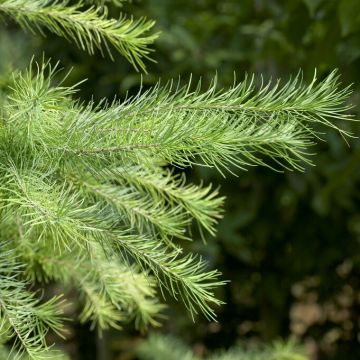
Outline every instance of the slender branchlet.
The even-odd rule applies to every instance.
[[[91,7],[85,8],[82,0],[71,6],[68,0],[0,0],[0,13],[6,14],[17,22],[25,29],[45,35],[45,29],[72,42],[81,49],[93,54],[96,49],[100,50],[103,55],[107,54],[113,59],[112,48],[122,55],[137,69],[145,70],[144,59],[150,59],[151,50],[150,46],[158,36],[158,34],[147,34],[154,25],[154,21],[150,21],[143,18],[136,20],[122,16],[118,19],[109,18],[106,3],[110,1],[88,1]],[[120,5],[119,1],[111,1]]]

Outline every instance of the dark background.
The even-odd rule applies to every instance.
[[[227,303],[218,310],[218,323],[209,323],[201,316],[193,323],[180,304],[172,304],[162,330],[173,333],[192,345],[198,354],[205,354],[214,349],[228,347],[239,341],[258,339],[266,341],[293,335],[301,340],[317,360],[356,360],[360,358],[360,253],[359,249],[360,229],[360,148],[358,139],[349,139],[349,146],[338,134],[330,132],[314,150],[314,167],[308,167],[304,173],[289,172],[277,173],[265,168],[252,168],[223,178],[214,171],[198,168],[188,171],[190,181],[221,183],[221,193],[227,196],[225,218],[220,222],[217,238],[208,238],[206,245],[199,239],[189,246],[189,250],[200,252],[232,282],[217,294]],[[143,0],[124,5],[124,11],[156,20],[162,35],[155,45],[154,63],[148,63],[148,74],[142,76],[146,88],[160,79],[180,78],[185,82],[192,73],[194,79],[202,78],[205,86],[217,71],[220,87],[233,84],[234,72],[239,80],[247,73],[263,74],[265,79],[281,77],[287,79],[302,69],[305,81],[311,80],[316,67],[319,79],[338,67],[343,85],[354,83],[354,113],[358,113],[360,77],[360,0]],[[69,46],[66,41],[50,36],[41,40],[22,35],[11,24],[11,53],[6,45],[6,33],[1,29],[1,68],[9,61],[26,64],[34,51],[61,62],[65,69],[74,68],[67,81],[72,84],[84,78],[88,79],[78,95],[83,99],[121,96],[137,91],[141,78],[121,56],[113,62],[100,56],[90,56]],[[141,336],[129,325],[121,333],[109,332],[101,341],[85,327],[74,325],[67,348],[80,359],[94,359],[97,351],[99,359],[133,359],[132,350]],[[347,124],[359,135],[360,124]],[[112,8],[111,13],[117,17],[120,9]]]

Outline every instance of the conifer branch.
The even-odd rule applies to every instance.
[[[310,163],[308,148],[319,140],[324,128],[336,129],[343,137],[352,135],[335,123],[349,120],[347,101],[351,92],[349,87],[342,89],[335,71],[320,82],[315,77],[309,85],[303,83],[300,74],[282,85],[279,81],[266,83],[257,88],[253,76],[226,89],[218,90],[216,76],[208,89],[203,90],[200,82],[194,86],[191,79],[185,87],[170,83],[164,86],[160,84],[123,100],[82,103],[73,99],[77,86],[67,87],[57,82],[58,68],[44,61],[40,64],[32,62],[27,70],[6,75],[0,85],[0,327],[0,354],[5,353],[9,360],[63,358],[50,350],[44,339],[49,329],[60,335],[63,319],[57,296],[44,303],[28,287],[28,281],[45,285],[49,280],[77,290],[83,303],[80,320],[102,329],[119,328],[124,321],[134,320],[137,328],[157,326],[163,307],[157,299],[156,288],[184,302],[192,317],[200,312],[210,319],[215,319],[214,307],[223,303],[215,295],[216,288],[225,284],[217,270],[209,270],[206,261],[192,253],[183,255],[176,239],[191,239],[190,225],[193,219],[213,236],[222,212],[223,199],[212,186],[187,184],[185,175],[176,175],[165,166],[188,167],[196,164],[216,168],[221,172],[257,165],[300,170]],[[107,5],[121,6],[126,0],[0,0],[0,14],[12,19],[25,29],[45,35],[46,30],[64,38],[91,54],[97,50],[112,57],[112,49],[123,55],[137,69],[145,70],[144,60],[149,58],[152,44],[158,34],[148,34],[155,22],[122,17],[118,20],[108,17]],[[290,346],[282,345],[254,353],[238,349],[214,358],[220,360],[243,357],[247,359],[286,359],[305,360]],[[148,356],[153,350],[173,359],[179,352],[168,353],[167,342],[150,341]],[[189,360],[196,359],[191,352],[180,346],[180,351]],[[9,339],[14,345],[9,353],[5,346]]]
[[[221,169],[233,166],[268,165],[268,158],[288,168],[303,169],[304,162],[310,162],[306,149],[320,136],[312,126],[317,123],[336,129],[345,136],[349,134],[335,125],[335,118],[341,121],[348,120],[346,100],[350,92],[349,88],[340,91],[337,76],[333,73],[321,82],[303,85],[298,77],[282,86],[266,85],[256,92],[250,79],[223,91],[216,90],[216,82],[205,92],[200,92],[200,85],[192,92],[189,86],[181,89],[157,86],[132,98],[110,104],[82,104],[71,99],[75,89],[51,85],[57,70],[45,63],[15,76],[5,102],[3,120],[0,129],[0,171],[3,181],[0,191],[3,221],[19,218],[24,228],[24,234],[31,241],[42,239],[45,246],[53,246],[61,254],[75,250],[84,256],[96,244],[101,244],[111,256],[116,248],[125,261],[135,261],[145,271],[151,271],[160,287],[183,301],[193,316],[200,310],[209,318],[214,319],[213,305],[221,304],[213,292],[216,287],[224,284],[217,271],[206,271],[206,262],[192,254],[181,256],[181,249],[177,247],[172,238],[185,238],[190,218],[195,218],[209,233],[214,233],[214,227],[221,214],[222,198],[216,198],[217,192],[208,187],[186,185],[184,177],[175,177],[161,166],[170,163],[180,166],[201,164]],[[81,283],[77,280],[87,302],[83,318],[100,323],[103,327],[116,325],[120,319],[112,311],[118,307],[93,281]],[[97,302],[101,305],[98,309],[93,305]]]
[[[184,230],[188,227],[190,218],[185,218],[184,213],[179,206],[169,206],[164,199],[158,197],[144,196],[135,190],[125,186],[116,186],[112,184],[99,184],[96,180],[92,183],[88,180],[72,177],[72,181],[79,186],[83,190],[84,196],[90,196],[91,200],[99,203],[104,202],[104,207],[110,207],[109,211],[114,212],[114,216],[118,216],[123,219],[129,228],[135,229],[141,233],[153,236],[159,235],[163,239],[170,237],[187,238]]]
[[[140,166],[123,166],[115,169],[111,169],[103,173],[101,176],[118,181],[123,186],[130,185],[143,194],[149,195],[154,198],[160,197],[164,197],[166,201],[175,206],[179,206],[194,219],[198,222],[200,231],[202,227],[208,231],[211,235],[215,235],[217,222],[222,216],[221,208],[224,201],[224,197],[220,197],[218,190],[214,190],[211,185],[206,186],[190,184],[186,184],[185,174],[173,175],[173,171],[159,167],[144,168]]]
[[[304,162],[312,163],[308,157],[307,150],[319,135],[311,126],[315,122],[336,129],[345,136],[349,135],[346,131],[337,127],[333,120],[347,120],[351,117],[345,113],[350,107],[344,103],[350,92],[349,88],[338,90],[339,84],[337,75],[333,73],[323,81],[318,83],[314,80],[309,86],[302,85],[298,77],[281,87],[270,88],[270,83],[255,93],[253,86],[245,81],[226,91],[217,91],[215,83],[203,94],[199,89],[191,93],[189,87],[171,92],[171,88],[158,86],[132,99],[103,108],[104,104],[96,106],[91,103],[84,107],[75,102],[63,104],[59,100],[57,110],[44,106],[41,117],[51,116],[54,120],[49,124],[42,121],[29,124],[36,129],[34,136],[40,131],[55,135],[45,145],[46,151],[57,151],[58,157],[63,153],[70,157],[89,159],[89,161],[131,161],[139,163],[156,159],[182,166],[200,163],[220,169],[234,165],[242,168],[248,165],[267,165],[266,158],[272,158],[274,162],[286,167],[302,170]],[[15,89],[9,108],[13,108],[17,115],[32,100],[27,97],[24,105],[21,92]],[[46,105],[48,95],[42,95],[49,85],[45,84],[42,93],[37,94],[39,101]],[[33,86],[38,87],[39,81],[35,75]],[[19,83],[23,83],[22,78],[30,77],[26,74],[20,76]],[[57,128],[64,136],[53,133]],[[41,133],[42,141],[46,140]]]
[[[103,248],[95,243],[91,243],[89,250],[90,254],[80,250],[65,254],[61,254],[49,248],[48,244],[35,243],[31,238],[25,237],[23,233],[18,241],[17,246],[19,257],[24,265],[24,270],[28,281],[45,284],[52,280],[62,284],[67,288],[75,289],[79,294],[84,306],[79,317],[82,322],[91,322],[91,328],[98,327],[101,331],[110,327],[119,329],[122,323],[134,320],[136,328],[142,330],[150,326],[158,326],[164,306],[158,301],[156,294],[156,280],[145,272],[140,272],[138,268],[125,262],[121,263],[115,255],[105,255]]]
[[[132,18],[126,19],[124,16],[117,19],[108,18],[108,12],[102,1],[102,6],[96,4],[86,9],[83,8],[83,2],[81,1],[74,5],[70,5],[69,1],[65,0],[52,1],[44,0],[0,0],[0,13],[4,13],[12,18],[17,22],[25,29],[45,35],[44,28],[57,35],[65,38],[70,41],[83,50],[93,54],[96,49],[100,50],[103,55],[107,54],[112,58],[111,46],[121,54],[137,69],[145,70],[144,59],[150,59],[149,56],[152,50],[148,48],[154,41],[157,38],[158,34],[147,35],[148,31],[153,27],[154,23],[143,18],[138,20]]]
[[[161,288],[165,288],[175,299],[181,299],[184,303],[193,318],[198,313],[198,309],[209,319],[215,319],[215,314],[212,306],[218,306],[223,303],[216,298],[213,292],[217,287],[224,285],[227,281],[221,281],[217,278],[222,274],[216,270],[206,271],[207,265],[203,259],[191,254],[180,257],[181,249],[170,249],[164,246],[158,241],[154,239],[148,239],[137,236],[118,234],[109,234],[108,236],[113,238],[114,243],[122,254],[125,261],[129,256],[133,259],[145,270],[150,269],[157,279]]]
[[[10,265],[9,259],[14,259],[14,251],[5,251],[2,243],[0,257],[0,338],[10,338],[14,339],[14,345],[9,355],[15,359],[19,359],[25,356],[32,360],[48,359],[49,353],[49,349],[45,341],[45,336],[50,329],[60,334],[62,327],[62,313],[59,307],[59,302],[56,297],[47,302],[41,304],[34,294],[27,291],[25,283],[19,279],[21,275],[21,268],[15,264]]]
[[[101,230],[98,229],[96,224],[92,224],[92,207],[82,207],[82,200],[68,189],[55,183],[47,183],[41,180],[40,174],[34,179],[34,173],[19,172],[11,162],[8,166],[7,175],[3,178],[5,185],[0,188],[3,192],[2,199],[4,205],[0,207],[3,212],[4,219],[9,218],[21,218],[25,234],[40,241],[52,241],[53,248],[57,248],[61,251],[73,249],[75,245],[79,247],[86,248],[89,235]]]

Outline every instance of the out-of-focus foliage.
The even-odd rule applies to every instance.
[[[271,346],[236,346],[226,351],[221,351],[206,357],[209,360],[308,360],[308,358],[301,349],[297,348],[294,342],[290,341],[286,343],[280,342],[276,342]],[[158,334],[154,333],[147,340],[141,343],[137,350],[140,360],[200,360],[202,357],[197,356],[190,348],[177,339],[163,334]]]

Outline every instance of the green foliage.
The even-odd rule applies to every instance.
[[[74,253],[49,257],[47,253],[48,249],[43,246],[32,246],[21,244],[19,251],[27,266],[24,273],[33,282],[47,283],[52,280],[59,282],[67,286],[75,286],[79,292],[84,303],[84,307],[79,317],[82,322],[92,321],[92,328],[99,323],[99,329],[106,329],[110,327],[119,328],[119,323],[131,320],[135,321],[136,327],[141,329],[150,324],[154,326],[158,325],[156,318],[163,307],[156,301],[155,280],[145,273],[140,273],[135,266],[117,262],[117,258],[113,259],[106,257],[101,248],[93,249],[92,260],[87,256]]]
[[[290,341],[286,343],[276,342],[272,346],[264,347],[246,348],[242,346],[235,347],[227,351],[220,352],[206,358],[212,360],[307,360],[308,358],[301,350],[297,348],[293,342]],[[177,339],[163,334],[158,334],[154,333],[146,340],[141,343],[137,350],[139,356],[141,360],[165,360],[169,359],[178,360],[200,360],[202,357],[197,356],[192,352],[190,348]]]
[[[79,320],[99,329],[119,328],[122,323],[134,320],[138,329],[157,324],[163,308],[156,296],[156,288],[183,302],[193,317],[200,312],[210,319],[215,319],[214,306],[223,304],[214,291],[226,282],[219,279],[220,271],[209,269],[205,259],[191,253],[185,255],[176,241],[192,239],[190,228],[193,219],[202,228],[214,235],[217,222],[221,217],[223,200],[212,186],[189,185],[184,175],[178,175],[167,169],[168,164],[184,168],[198,164],[224,172],[255,165],[302,170],[305,163],[310,163],[308,149],[320,136],[319,127],[324,126],[337,129],[343,136],[349,133],[335,125],[335,120],[347,120],[349,88],[341,89],[335,72],[321,81],[314,80],[308,85],[303,84],[300,76],[281,85],[277,82],[256,87],[253,76],[225,90],[218,90],[216,77],[205,91],[199,82],[193,91],[191,81],[183,88],[171,82],[164,86],[159,83],[121,101],[82,102],[75,99],[77,88],[57,81],[57,68],[45,63],[32,62],[26,71],[6,72],[1,90],[0,145],[0,241],[13,250],[24,270],[20,275],[41,287],[52,281],[77,291],[84,305]],[[66,2],[0,0],[0,10],[16,20],[24,27],[39,30],[39,26],[65,37],[91,52],[97,47],[107,50],[107,43],[113,44],[133,65],[143,67],[141,58],[148,56],[141,35],[148,28],[140,23],[108,20],[105,7],[91,7],[86,10]],[[25,315],[16,318],[17,329],[8,333],[14,339],[16,356],[26,353],[33,359],[41,359],[47,351],[44,337],[48,329],[59,331],[61,319],[54,300],[38,306],[36,294],[29,295],[21,284],[18,291],[4,291],[4,303],[13,301],[12,312]],[[4,283],[12,278],[7,258]],[[19,308],[26,300],[30,302],[28,314]],[[11,312],[2,314],[4,321],[12,318]]]
[[[18,350],[16,354],[10,353],[13,359],[22,359],[23,355],[31,359],[43,359],[48,358],[49,350],[45,341],[45,337],[49,329],[59,333],[62,326],[62,315],[58,308],[59,303],[58,298],[54,298],[45,303],[41,303],[35,294],[25,290],[28,284],[21,280],[21,275],[22,267],[15,262],[15,254],[13,250],[6,251],[5,245],[10,245],[2,243],[0,255],[0,316],[1,320],[0,331],[0,337],[4,342],[10,338],[15,338],[15,345]]]
[[[71,6],[68,1],[26,0],[0,0],[0,11],[11,17],[20,24],[23,28],[44,34],[43,29],[44,28],[75,43],[78,47],[91,53],[92,55],[97,48],[104,54],[106,53],[112,57],[111,49],[110,45],[123,55],[136,68],[145,69],[145,65],[142,59],[149,59],[149,55],[150,51],[148,47],[157,38],[157,34],[149,35],[145,35],[154,25],[154,21],[148,21],[143,18],[139,20],[129,19],[122,17],[119,19],[109,19],[106,7],[92,6],[84,10],[81,2]]]
[[[44,352],[40,358],[41,359],[62,360],[70,360],[70,358],[63,352],[56,350],[49,349],[48,351]],[[19,359],[19,355],[15,354],[5,346],[1,345],[0,348],[0,359],[3,360],[14,360]],[[21,360],[31,360],[32,358],[24,354],[21,358]]]
[[[339,4],[339,17],[342,33],[342,35],[346,36],[357,31],[360,25],[360,20],[359,11],[360,9],[359,2],[352,0],[342,0]]]
[[[140,280],[146,273],[136,276],[129,267],[131,258],[143,271],[151,270],[161,288],[165,288],[176,298],[180,297],[193,316],[199,308],[208,318],[214,318],[213,305],[221,304],[212,291],[225,282],[217,280],[219,274],[216,270],[206,271],[206,263],[192,254],[181,256],[181,249],[172,241],[173,237],[187,237],[185,231],[193,217],[212,232],[214,223],[219,216],[222,199],[217,199],[211,189],[185,185],[183,180],[162,169],[162,164],[171,163],[185,166],[197,163],[225,168],[231,164],[243,166],[249,163],[263,164],[257,153],[268,155],[278,162],[284,161],[295,168],[299,168],[298,160],[304,159],[304,151],[316,134],[310,127],[312,122],[322,122],[326,125],[335,126],[327,120],[336,117],[346,119],[344,102],[349,90],[337,91],[337,81],[333,74],[323,82],[305,87],[297,86],[297,79],[278,89],[265,87],[257,93],[245,82],[223,92],[217,92],[214,86],[204,93],[189,91],[187,87],[172,94],[168,88],[157,87],[131,99],[106,105],[83,104],[71,99],[76,88],[51,85],[55,70],[46,63],[14,75],[3,106],[0,153],[1,159],[1,233],[4,239],[11,239],[31,274],[35,263],[41,268],[30,277],[39,281],[51,279],[75,286],[86,299],[80,320],[89,320],[103,328],[116,327],[122,317],[117,308],[135,318],[138,325],[156,324],[155,316],[162,307],[154,299],[153,281]],[[117,253],[121,254],[121,263],[107,261]]]

